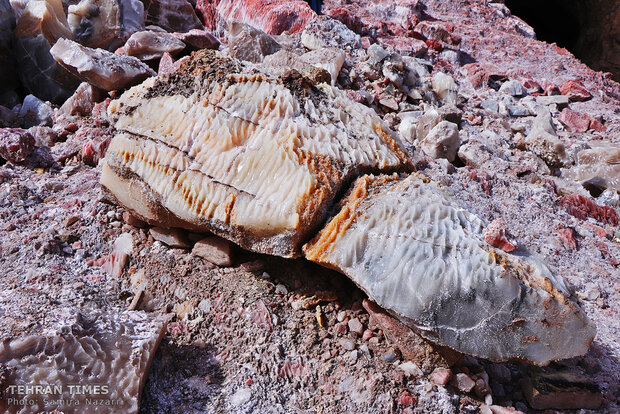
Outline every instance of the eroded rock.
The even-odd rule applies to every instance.
[[[344,92],[324,84],[316,84],[295,72],[274,76],[268,68],[257,69],[235,60],[217,57],[213,51],[199,51],[175,73],[150,80],[130,90],[110,105],[109,112],[119,133],[113,140],[107,153],[101,182],[114,198],[140,218],[163,227],[179,227],[218,234],[250,250],[289,257],[298,255],[301,242],[310,237],[327,214],[327,209],[342,186],[351,177],[364,171],[384,171],[410,169],[410,162],[400,148],[397,135],[385,127],[374,111],[349,99]]]
[[[88,47],[96,48],[113,49],[121,45],[134,33],[143,29],[144,25],[145,15],[143,3],[139,0],[82,0],[75,4],[68,5],[67,13],[67,23],[73,34],[73,39]]]
[[[65,401],[71,400],[81,406],[96,406],[92,402],[88,405],[86,400],[100,400],[96,412],[115,413],[121,410],[125,413],[138,413],[141,391],[151,362],[164,331],[165,324],[162,319],[143,312],[79,312],[73,308],[47,316],[46,321],[57,319],[57,325],[43,333],[17,338],[5,338],[0,344],[0,364],[8,369],[2,382],[8,393],[11,385],[38,385],[63,386],[58,394],[45,393],[27,393],[27,399],[32,402],[20,408],[20,413],[37,413],[48,410],[68,410]],[[101,388],[96,392],[72,392],[70,385],[77,384],[87,386],[107,386],[107,392]],[[0,400],[0,411],[13,412],[6,397]],[[11,398],[23,399],[25,395],[16,392]],[[112,405],[105,403],[108,399],[117,403]]]
[[[192,5],[186,0],[142,0],[146,14],[146,19],[145,23],[157,26],[168,32],[187,32],[193,29],[203,29],[203,25],[198,18]]]
[[[55,60],[76,76],[96,87],[106,91],[122,89],[140,82],[148,77],[156,75],[154,71],[134,57],[115,54],[101,49],[94,49],[86,47],[67,39],[60,39],[50,51]]]
[[[160,32],[148,31],[141,31],[133,34],[127,41],[124,46],[124,53],[129,56],[133,56],[141,60],[146,60],[159,59],[166,53],[174,55],[182,51],[185,47],[185,43],[172,34]]]
[[[483,240],[483,224],[477,217],[462,209],[435,184],[413,173],[404,179],[397,176],[364,176],[356,181],[340,211],[303,250],[307,259],[345,273],[378,304],[417,330],[423,337],[461,352],[494,360],[518,359],[537,364],[584,354],[594,338],[595,329],[583,311],[573,300],[572,294],[563,278],[554,274],[534,256],[523,249],[513,255],[494,249]]]

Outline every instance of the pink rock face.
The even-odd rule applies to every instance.
[[[613,225],[617,225],[619,221],[615,210],[611,207],[598,205],[593,201],[583,196],[574,194],[573,195],[565,196],[559,200],[558,204],[565,208],[567,212],[573,216],[583,220],[587,218],[593,218],[602,223]]]
[[[3,129],[0,129],[0,156],[6,160],[15,163],[23,162],[26,158],[34,149],[35,141],[32,135],[28,131],[18,128],[7,128]]]
[[[582,133],[587,131],[589,128],[591,120],[590,116],[586,114],[574,111],[568,108],[564,108],[558,120],[567,127],[570,132]]]
[[[512,243],[507,239],[506,234],[506,222],[502,219],[494,219],[487,227],[483,232],[483,236],[485,241],[494,247],[498,248],[507,252],[513,251],[518,247],[516,243]]]
[[[96,138],[89,141],[83,145],[81,153],[83,162],[88,165],[92,166],[96,166],[100,159],[104,158],[105,154],[110,143],[111,136],[101,136]]]
[[[564,82],[560,86],[560,91],[562,95],[567,95],[570,101],[586,101],[592,97],[588,90],[584,86],[581,82],[572,80]]]
[[[450,369],[444,368],[437,368],[431,373],[430,378],[431,382],[437,385],[445,386],[449,382],[452,377],[452,373]]]
[[[316,17],[316,14],[305,1],[293,0],[280,1],[276,0],[242,0],[238,1],[230,0],[199,0],[195,7],[203,17],[206,28],[210,30],[219,31],[226,27],[226,22],[233,18],[248,24],[270,34],[278,35],[286,31],[293,33],[301,31],[308,22]]]

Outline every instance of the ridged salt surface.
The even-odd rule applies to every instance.
[[[65,308],[66,317],[59,326],[49,327],[45,332],[17,338],[5,339],[0,343],[0,370],[4,394],[0,401],[0,412],[21,414],[48,412],[81,413],[137,413],[143,384],[151,362],[164,331],[164,321],[142,312],[96,312],[82,313]],[[42,386],[38,390],[24,388],[20,389],[16,386]],[[28,401],[26,405],[13,400]]]
[[[474,215],[458,207],[456,202],[435,184],[414,174],[405,178],[394,176],[364,176],[356,181],[340,211],[313,240],[304,247],[306,258],[346,274],[377,303],[420,331],[426,338],[465,353],[495,360],[518,359],[540,364],[584,354],[594,338],[595,328],[572,298],[565,281],[553,273],[530,253],[521,249],[510,254],[499,251],[484,242],[482,235],[483,223]]]
[[[120,203],[151,223],[215,232],[251,250],[288,257],[298,255],[300,245],[309,238],[325,217],[327,209],[344,183],[360,173],[405,170],[411,165],[397,142],[397,136],[385,127],[374,111],[347,98],[343,92],[326,84],[317,85],[297,74],[272,73],[231,59],[219,58],[210,50],[195,54],[188,64],[176,73],[149,80],[131,89],[110,105],[109,112],[119,132],[108,149],[101,182]]]

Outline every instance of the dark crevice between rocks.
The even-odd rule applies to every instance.
[[[515,16],[519,17],[533,27],[538,40],[556,44],[568,50],[593,69],[612,73],[614,79],[620,82],[620,14],[620,4],[615,0],[549,0],[545,1],[531,0],[506,0],[505,4]]]

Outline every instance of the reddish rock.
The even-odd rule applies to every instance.
[[[514,250],[518,247],[516,243],[512,243],[507,239],[506,234],[506,223],[503,219],[499,218],[494,220],[484,229],[483,234],[484,240],[488,243],[494,247],[498,248],[507,252]]]
[[[570,132],[582,133],[587,131],[590,125],[592,119],[589,115],[582,113],[574,111],[568,108],[564,108],[561,113],[558,119],[563,124],[567,127]]]
[[[511,407],[506,407],[495,405],[490,405],[489,408],[492,414],[523,414],[523,412],[519,410],[515,409]]]
[[[557,236],[566,248],[576,250],[577,248],[577,243],[574,237],[574,231],[573,229],[560,226],[556,231]]]
[[[604,132],[606,129],[605,125],[602,122],[595,118],[591,118],[590,121],[589,125],[589,129],[600,132]]]
[[[361,21],[357,16],[353,14],[348,10],[344,8],[337,8],[339,9],[328,10],[326,14],[339,21],[346,25],[349,29],[359,34],[363,34],[363,25]]]
[[[229,241],[216,236],[212,236],[201,240],[196,243],[192,251],[192,254],[203,258],[210,262],[220,266],[232,266],[233,262],[233,249],[232,245]]]
[[[404,405],[408,406],[415,405],[417,402],[417,398],[416,396],[411,394],[407,391],[403,391],[397,398],[397,403],[400,405]]]
[[[430,378],[431,382],[437,385],[444,386],[449,382],[452,377],[452,370],[445,368],[437,368],[431,373]]]
[[[368,340],[373,336],[373,332],[370,330],[368,329],[364,331],[363,336],[362,338],[367,341]]]
[[[111,139],[111,135],[104,135],[95,138],[85,143],[82,148],[81,153],[82,161],[86,164],[92,166],[97,166],[100,160],[104,158],[110,143]]]
[[[559,88],[562,95],[567,95],[570,101],[585,101],[591,98],[592,96],[582,83],[574,80],[570,80],[565,82],[561,84]]]
[[[157,227],[152,227],[149,232],[155,240],[159,241],[173,248],[189,248],[190,246],[185,233],[183,230],[176,228],[171,228],[169,229]]]
[[[34,150],[35,142],[34,137],[26,130],[18,128],[5,128],[0,130],[0,156],[6,160],[15,163],[23,162]]]
[[[347,323],[343,322],[338,322],[340,323],[335,324],[334,329],[337,334],[343,335],[347,333],[348,331]]]
[[[477,89],[488,84],[490,80],[505,78],[504,72],[503,74],[497,66],[491,64],[471,63],[463,66],[464,70],[472,84]]]
[[[206,27],[211,30],[220,30],[225,23],[232,19],[237,19],[270,34],[278,35],[285,31],[296,33],[302,30],[309,21],[315,18],[316,14],[305,1],[297,0],[288,0],[284,1],[274,0],[205,0],[197,4],[197,8],[202,15]]]
[[[415,27],[415,31],[423,36],[424,38],[433,40],[455,46],[459,44],[461,41],[460,37],[450,33],[450,27],[440,22],[434,21],[422,21]]]
[[[158,70],[158,75],[161,75],[165,73],[170,73],[174,72],[176,68],[174,58],[168,53],[164,53],[164,54],[160,60]]]
[[[185,33],[172,33],[172,35],[176,37],[180,40],[184,42],[189,48],[193,50],[208,49],[212,49],[216,50],[220,47],[220,42],[210,33],[207,31],[199,29],[193,29]]]
[[[593,201],[586,197],[581,195],[573,194],[574,195],[565,196],[560,199],[558,203],[561,206],[570,214],[580,219],[593,218],[602,223],[614,225],[617,225],[619,221],[615,210],[611,207],[598,205]]]

